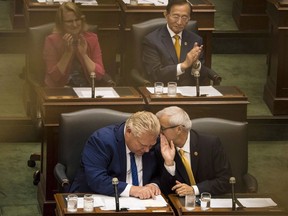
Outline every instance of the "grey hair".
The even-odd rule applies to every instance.
[[[139,137],[144,134],[148,134],[147,133],[152,135],[157,136],[160,134],[160,123],[158,119],[155,114],[152,113],[147,111],[139,111],[130,116],[126,121],[126,127],[129,127],[131,130],[134,136]]]
[[[189,116],[182,108],[175,106],[171,106],[163,109],[156,113],[156,116],[159,118],[166,116],[170,119],[168,120],[170,125],[171,126],[182,125],[187,131],[191,130],[192,126],[192,122]]]

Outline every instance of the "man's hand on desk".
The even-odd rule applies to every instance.
[[[185,195],[194,193],[194,191],[193,187],[184,183],[182,183],[176,180],[176,185],[172,187],[173,188],[171,189],[176,191],[174,192],[180,196],[185,196]]]
[[[130,190],[130,196],[137,197],[141,199],[145,199],[156,198],[154,197],[161,194],[160,188],[153,184],[148,184],[144,186],[132,186]]]

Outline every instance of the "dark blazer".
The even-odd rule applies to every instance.
[[[190,135],[190,146],[191,152],[190,154],[193,173],[196,183],[200,193],[205,192],[209,192],[213,195],[217,195],[222,194],[229,192],[230,188],[229,179],[232,175],[232,173],[229,161],[218,137],[198,133],[192,129]],[[184,166],[178,153],[176,153],[174,160],[176,164],[176,169],[175,176],[171,176],[167,171],[163,165],[162,169],[161,178],[161,191],[165,194],[175,193],[170,189],[176,184],[175,181],[177,180],[183,183],[189,184],[189,178],[186,171]],[[161,154],[159,145],[156,146],[158,157]]]
[[[126,159],[126,148],[124,136],[124,129],[125,123],[118,125],[112,125],[98,130],[94,132],[85,145],[82,155],[82,162],[81,160],[82,167],[75,179],[71,187],[70,192],[90,192],[102,194],[110,196],[114,194],[114,189],[112,185],[112,178],[117,177],[119,181],[118,188],[119,193],[122,193],[127,185],[126,180],[127,166]],[[155,183],[159,186],[157,159],[154,147],[147,153],[143,154],[142,158],[143,174],[143,185],[150,183]]]
[[[184,74],[179,77],[179,80],[177,80],[177,67],[178,61],[175,50],[173,42],[167,28],[167,24],[161,27],[150,33],[144,38],[143,43],[143,49],[142,58],[143,66],[147,75],[147,78],[152,82],[160,81],[166,83],[170,81],[175,81],[179,86],[192,85],[196,85],[195,78],[191,74],[191,67],[186,70]],[[188,52],[193,48],[195,41],[199,45],[203,45],[202,38],[198,35],[184,29],[182,33],[180,62],[184,61]],[[200,72],[200,76],[199,80],[201,84],[201,80],[208,76],[204,66]],[[204,64],[203,52],[199,60]]]

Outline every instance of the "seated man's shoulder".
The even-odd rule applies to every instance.
[[[157,37],[161,36],[161,31],[162,33],[164,29],[165,31],[166,25],[162,25],[164,26],[161,26],[155,29],[146,35],[146,38],[149,38],[147,39]]]

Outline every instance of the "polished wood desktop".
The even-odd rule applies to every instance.
[[[166,207],[151,208],[147,208],[146,210],[132,210],[116,212],[114,211],[104,211],[99,208],[94,208],[94,211],[89,213],[83,211],[83,209],[78,209],[76,213],[67,212],[67,206],[65,198],[68,194],[62,194],[58,193],[54,195],[56,203],[56,215],[59,216],[69,216],[88,215],[93,216],[91,215],[104,216],[117,215],[119,214],[124,215],[135,216],[139,215],[158,216],[172,216],[175,214],[174,213],[171,206],[169,205]]]
[[[115,91],[119,94],[120,98],[79,98],[72,88],[39,88],[36,90],[38,97],[39,109],[41,116],[43,133],[41,147],[41,168],[40,181],[38,185],[38,201],[43,214],[44,215],[54,215],[55,202],[53,197],[53,193],[57,192],[57,185],[53,173],[53,169],[57,162],[58,148],[58,130],[61,113],[65,113],[92,108],[107,108],[120,111],[133,113],[140,110],[144,110],[145,104],[143,97],[133,88],[129,87],[114,87]]]
[[[233,212],[231,208],[210,208],[209,210],[205,211],[201,210],[201,207],[197,206],[196,207],[193,211],[189,211],[185,210],[184,197],[180,197],[174,194],[172,194],[168,196],[170,200],[176,215],[179,216],[185,215],[186,216],[207,215],[211,216],[218,215],[239,215],[243,216],[247,215],[254,216],[261,216],[276,215],[274,216],[281,215],[287,215],[288,213],[286,209],[276,206],[277,207],[249,208],[245,208],[234,211]],[[248,194],[240,194],[242,195],[237,194],[238,199],[239,198],[271,198],[271,196],[270,195]],[[219,196],[219,198],[223,197],[224,198],[228,198],[228,196]],[[273,201],[275,202],[274,198]]]
[[[224,96],[210,97],[190,97],[179,95],[178,93],[176,97],[169,97],[165,94],[160,97],[149,92],[146,87],[140,87],[139,90],[144,97],[146,101],[147,105],[147,110],[155,113],[160,110],[167,106],[176,105],[184,109],[189,115],[191,119],[205,117],[214,117],[221,118],[238,121],[247,121],[247,105],[248,103],[247,98],[243,92],[237,87],[233,86],[213,86]]]

